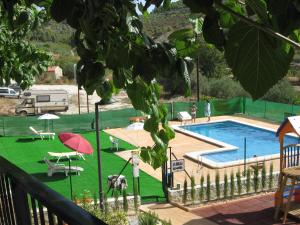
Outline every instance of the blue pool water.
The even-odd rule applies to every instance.
[[[257,157],[261,156],[265,156],[274,154],[278,154],[280,150],[278,138],[275,136],[275,132],[239,123],[231,121],[222,121],[224,122],[219,122],[203,124],[180,126],[182,128],[195,133],[212,138],[216,140],[221,141],[239,148],[236,150],[213,153],[203,154],[202,156],[210,160],[217,162],[227,162],[244,159],[244,138],[246,138],[246,148],[247,152],[246,157],[251,159],[255,154]],[[299,143],[299,138],[294,137],[290,136],[285,136],[285,145]]]

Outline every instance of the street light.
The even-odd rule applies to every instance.
[[[100,207],[100,208],[103,212],[104,209],[103,196],[102,177],[101,160],[101,148],[99,130],[99,111],[98,107],[100,104],[100,102],[96,102],[95,105],[95,122],[96,134],[97,152],[98,171],[99,191]]]
[[[78,109],[80,115],[80,91],[79,87],[77,83],[77,64],[75,64],[77,63],[73,64],[73,71],[75,84],[77,84],[78,90]]]

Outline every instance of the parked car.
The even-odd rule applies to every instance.
[[[17,105],[15,109],[15,113],[19,115],[25,116],[31,114],[31,115],[35,115],[45,113],[49,113],[64,112],[68,110],[68,95],[67,91],[63,90],[24,90],[21,96],[24,100],[21,104]]]
[[[19,96],[22,90],[20,86],[16,83],[15,83],[13,84],[8,85],[8,87],[14,90],[18,93],[19,93]]]
[[[14,98],[18,98],[19,97],[19,93],[12,89],[7,87],[0,87],[0,97]]]

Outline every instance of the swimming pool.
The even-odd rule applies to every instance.
[[[204,163],[212,167],[222,167],[240,164],[244,163],[244,144],[246,138],[246,156],[247,162],[250,162],[260,160],[264,160],[279,157],[279,151],[280,151],[278,139],[275,135],[275,131],[231,120],[225,120],[227,121],[214,122],[202,124],[188,125],[174,127],[176,130],[187,134],[211,143],[219,147],[215,150],[205,151],[199,151],[187,153],[186,156],[196,160],[200,160]],[[297,137],[290,136],[286,136],[285,141],[285,145],[290,144],[294,144],[299,142]]]

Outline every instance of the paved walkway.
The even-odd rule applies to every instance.
[[[226,203],[217,204],[210,206],[204,206],[189,212],[184,211],[169,204],[156,204],[144,205],[142,209],[146,211],[150,210],[154,211],[160,218],[168,220],[170,219],[173,225],[221,225],[278,225],[283,223],[274,222],[273,218],[274,214],[273,201],[273,194],[264,194],[266,195],[254,196],[238,200],[229,201]],[[300,224],[300,221],[297,222],[290,220],[285,224],[292,225]]]

